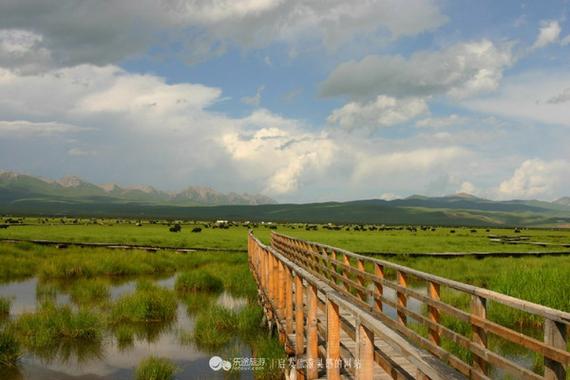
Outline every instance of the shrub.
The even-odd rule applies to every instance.
[[[236,327],[236,315],[231,311],[223,307],[215,305],[199,313],[196,319],[194,329],[194,341],[199,347],[208,351],[214,351],[226,345],[234,335]]]
[[[200,270],[195,270],[190,272],[185,272],[179,275],[176,280],[175,287],[177,291],[186,292],[196,292],[200,291],[209,292],[219,292],[223,290],[223,282],[218,277],[214,276],[207,272]]]
[[[149,357],[141,362],[138,367],[136,371],[136,380],[172,380],[177,370],[176,365],[171,361],[167,359],[155,357]]]

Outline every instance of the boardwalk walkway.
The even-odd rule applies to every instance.
[[[334,247],[305,241],[274,233],[269,247],[249,233],[248,250],[250,267],[258,284],[260,297],[269,324],[276,329],[296,369],[290,372],[293,378],[366,379],[487,379],[496,378],[566,380],[570,356],[568,349],[568,334],[570,314],[480,288],[450,280],[385,261],[359,255]],[[489,319],[487,313],[490,307],[500,310],[512,309],[535,315],[543,329],[542,337],[526,335]],[[519,357],[503,355],[498,348],[505,345]],[[535,356],[543,360],[544,366],[534,366]]]

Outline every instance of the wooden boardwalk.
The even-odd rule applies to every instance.
[[[260,298],[269,326],[277,332],[289,355],[292,368],[287,376],[299,379],[342,379],[486,379],[497,378],[566,380],[570,356],[568,349],[568,333],[570,314],[480,288],[453,281],[388,262],[371,258],[326,245],[305,241],[274,233],[270,246],[264,245],[250,233],[248,239],[249,264],[258,284]],[[487,307],[491,304],[516,309],[541,317],[544,339],[529,336],[487,319]],[[502,356],[489,341],[492,335],[492,342],[503,341],[544,358],[544,370],[535,370],[532,365],[525,365],[511,357]],[[442,290],[455,299],[465,298],[468,309],[441,300]]]

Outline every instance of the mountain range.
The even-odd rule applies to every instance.
[[[52,180],[11,172],[0,172],[0,214],[13,215],[91,216],[104,217],[169,218],[203,220],[216,219],[316,223],[361,223],[502,226],[533,226],[570,227],[570,197],[564,197],[552,202],[536,200],[520,200],[494,201],[463,193],[439,197],[415,195],[402,199],[388,200],[374,199],[343,202],[329,202],[298,204],[278,204],[272,199],[262,195],[240,194],[235,193],[223,194],[206,187],[190,187],[182,191],[173,193],[161,191],[149,186],[121,187],[115,184],[95,185],[75,177],[66,177],[59,180]]]
[[[97,185],[87,182],[76,176],[70,176],[55,180],[31,176],[14,172],[2,171],[0,175],[0,202],[20,202],[26,200],[36,200],[40,199],[66,201],[79,201],[101,203],[131,202],[183,206],[241,205],[272,204],[276,201],[263,195],[255,194],[221,193],[209,187],[189,187],[179,192],[167,192],[158,190],[151,186],[144,185],[124,187],[112,183],[108,184]]]

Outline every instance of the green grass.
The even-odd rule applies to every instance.
[[[161,322],[170,321],[176,318],[177,306],[177,302],[176,297],[173,291],[161,287],[153,286],[149,286],[146,284],[138,288],[134,293],[125,295],[115,301],[111,307],[110,316],[110,322],[114,324],[129,322]]]
[[[206,309],[198,314],[195,321],[194,332],[194,341],[198,347],[208,352],[215,352],[229,343],[234,336],[236,328],[236,317],[235,313],[221,306],[215,305]]]
[[[0,320],[6,318],[10,315],[11,301],[9,298],[4,297],[0,297]]]
[[[3,367],[12,367],[16,366],[19,359],[21,355],[20,346],[18,341],[12,333],[6,329],[0,329],[0,373]]]
[[[265,358],[264,365],[260,366],[254,368],[254,375],[256,379],[271,380],[276,379],[274,380],[283,379],[283,369],[280,367],[283,362],[287,365],[287,356],[284,351],[281,343],[277,339],[264,336],[259,336],[253,346],[253,351],[254,357],[261,358]]]
[[[79,305],[97,304],[107,300],[110,296],[110,292],[108,283],[100,279],[94,279],[90,280],[81,280],[74,282],[70,290],[71,301]]]
[[[168,359],[155,357],[149,357],[141,362],[138,367],[136,371],[136,380],[173,380],[177,369],[176,365],[172,361]]]
[[[545,251],[560,250],[560,247],[539,247],[528,245],[507,245],[490,242],[486,235],[510,235],[517,236],[512,229],[490,228],[488,233],[485,228],[476,228],[476,233],[471,233],[471,228],[438,228],[434,231],[429,230],[425,231],[419,230],[415,232],[403,230],[367,231],[342,230],[338,231],[326,230],[321,225],[317,231],[307,231],[300,225],[278,225],[278,232],[313,241],[317,241],[357,252],[380,252],[399,253],[422,252],[461,252],[478,251],[509,252],[516,251],[520,252],[541,250]],[[16,226],[0,231],[0,238],[42,239],[75,242],[105,242],[184,247],[227,249],[246,249],[246,239],[247,227],[232,227],[228,229],[203,228],[202,232],[198,234],[190,232],[195,225],[203,227],[202,223],[184,225],[181,233],[170,233],[167,225],[144,223],[142,227],[138,227],[133,223],[119,223],[115,220],[103,220],[101,224],[54,225],[46,224]],[[570,230],[529,229],[523,230],[522,235],[529,235],[533,241],[557,243],[570,241]],[[271,230],[260,225],[254,229],[256,235],[268,243]]]
[[[175,286],[176,290],[180,292],[220,292],[224,289],[223,283],[218,277],[202,270],[193,270],[193,271],[181,273],[177,276]]]
[[[81,340],[86,342],[101,341],[103,334],[103,323],[98,315],[90,311],[84,310],[73,311],[69,306],[58,306],[47,303],[34,313],[25,313],[19,316],[15,321],[14,328],[23,345],[31,350],[42,349],[51,347],[61,339]]]

